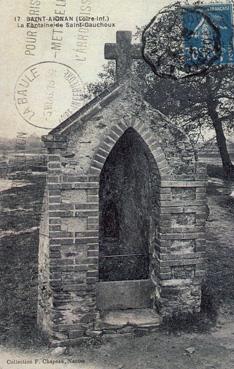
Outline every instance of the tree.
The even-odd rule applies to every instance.
[[[143,61],[136,61],[133,66],[133,73],[137,75],[140,82],[140,87],[146,100],[154,107],[158,109],[186,131],[194,141],[199,139],[204,128],[210,128],[214,129],[217,143],[223,166],[224,176],[228,179],[233,175],[234,169],[227,147],[225,133],[228,132],[233,132],[234,106],[234,70],[233,66],[223,66],[215,65],[210,68],[206,68],[200,73],[190,73],[189,78],[168,78],[168,76],[159,75],[155,74],[150,65]],[[87,90],[87,97],[96,96],[108,86],[114,82],[114,66],[112,62],[108,62],[104,67],[103,72],[99,74],[100,79],[97,83],[88,85]],[[142,33],[142,29],[138,28],[136,38]],[[157,38],[153,45],[157,50]],[[175,47],[175,38],[173,35],[173,47]],[[174,17],[166,17],[172,22]],[[163,35],[160,35],[160,44],[162,44],[162,39]],[[170,29],[174,29],[169,23]],[[167,30],[164,25],[164,32]],[[168,44],[168,33],[167,36],[167,46]],[[180,52],[176,56],[180,57]],[[170,53],[170,63],[172,59]],[[174,74],[176,69],[172,69]]]
[[[143,31],[143,59],[148,63],[155,74],[161,77],[178,81],[176,85],[179,95],[188,98],[179,101],[177,115],[190,133],[199,126],[212,125],[214,129],[223,167],[225,178],[231,178],[233,171],[233,166],[227,148],[224,127],[233,128],[233,118],[234,82],[233,67],[228,66],[233,62],[233,33],[231,15],[230,17],[231,7],[227,5],[225,13],[213,14],[212,7],[203,5],[198,1],[191,6],[186,3],[178,2],[162,9],[151,21]]]

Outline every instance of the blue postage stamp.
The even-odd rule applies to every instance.
[[[190,6],[185,8],[183,14],[184,42],[185,64],[190,67],[194,66],[211,65],[225,65],[234,63],[233,32],[233,26],[232,5],[230,4],[213,3],[209,5]]]

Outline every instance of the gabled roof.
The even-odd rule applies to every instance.
[[[50,131],[48,135],[55,135],[59,134],[61,135],[71,128],[73,126],[79,123],[79,122],[83,122],[89,119],[98,112],[110,102],[120,95],[121,91],[127,86],[132,85],[132,81],[127,80],[120,82],[116,82],[111,86],[106,89],[98,96],[93,99],[80,109],[56,127]]]
[[[65,135],[69,132],[72,127],[80,123],[83,123],[91,118],[105,107],[116,98],[121,95],[128,89],[133,91],[135,94],[139,95],[140,99],[147,103],[139,89],[139,83],[137,77],[129,76],[128,78],[115,83],[109,87],[105,89],[102,93],[93,99],[80,109],[71,116],[50,131],[47,136],[44,136],[43,139],[44,139],[54,136],[61,136]],[[163,119],[170,123],[168,118],[162,113],[158,110],[151,106],[152,109]]]

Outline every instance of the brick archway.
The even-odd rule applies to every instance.
[[[108,156],[116,143],[128,128],[133,128],[137,132],[147,145],[155,160],[162,180],[164,177],[170,175],[171,171],[170,167],[163,151],[159,143],[150,130],[144,123],[140,121],[136,121],[132,124],[128,124],[123,120],[122,120],[111,127],[109,132],[103,140],[100,145],[98,149],[91,162],[90,170],[90,174],[99,175]]]

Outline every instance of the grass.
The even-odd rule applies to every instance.
[[[25,346],[30,346],[33,342],[37,344],[41,342],[42,338],[36,329],[37,291],[38,246],[39,240],[39,226],[45,179],[45,175],[35,177],[31,176],[32,185],[18,188],[12,188],[1,193],[2,212],[1,213],[1,233],[7,231],[12,231],[12,234],[6,234],[1,239],[0,257],[1,265],[0,275],[1,279],[0,290],[0,340],[10,345]],[[16,235],[15,232],[21,232]]]

